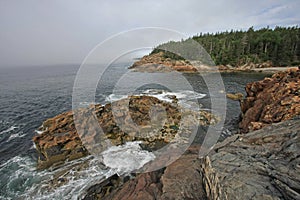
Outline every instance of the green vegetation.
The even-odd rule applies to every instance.
[[[204,63],[209,64],[208,53],[216,65],[227,65],[238,66],[252,62],[257,63],[271,61],[274,66],[283,66],[300,65],[300,27],[276,27],[275,29],[263,28],[255,31],[252,27],[245,31],[229,31],[213,34],[207,33],[198,35],[188,39],[177,42],[172,41],[164,44],[162,44],[155,48],[150,54],[161,52],[164,52],[164,57],[179,60],[186,58],[189,60],[200,60]],[[200,43],[204,49],[195,46],[195,42]],[[207,53],[203,50],[205,49]]]

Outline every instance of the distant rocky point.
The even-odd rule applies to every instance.
[[[133,69],[134,71],[145,72],[168,72],[172,71],[187,72],[196,72],[197,70],[192,64],[187,61],[183,60],[173,60],[170,58],[165,58],[163,52],[153,54],[144,56],[139,60],[134,63],[129,69]]]
[[[230,65],[226,65],[210,66],[204,64],[199,61],[189,61],[182,59],[173,59],[166,57],[165,52],[159,52],[157,53],[153,53],[149,55],[146,55],[137,61],[131,66],[129,68],[136,72],[168,72],[175,71],[187,73],[204,72],[217,72],[215,71],[224,72],[249,72],[253,71],[262,72],[272,72],[283,71],[291,68],[295,69],[298,67],[279,67],[273,66],[271,62],[264,62],[257,64],[250,62],[249,63],[234,67]]]

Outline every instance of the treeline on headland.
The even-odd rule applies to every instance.
[[[180,60],[184,58],[194,59],[196,60],[200,56],[195,54],[196,50],[193,44],[197,42],[202,45],[202,46],[211,57],[216,65],[226,65],[239,66],[250,63],[254,63],[271,62],[273,66],[294,66],[300,64],[300,29],[297,25],[296,27],[277,27],[271,30],[269,27],[256,30],[252,27],[245,31],[233,31],[233,30],[224,32],[199,34],[188,39],[177,42],[171,41],[157,46],[149,55],[160,52],[164,52],[164,57],[176,60]]]

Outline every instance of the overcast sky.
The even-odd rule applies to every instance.
[[[202,32],[213,32],[234,29],[247,29],[252,25],[255,29],[267,26],[273,27],[277,25],[284,26],[300,25],[300,0],[253,0],[249,1],[233,0],[138,0],[24,0],[0,0],[0,67],[7,66],[49,65],[54,64],[81,63],[87,55],[95,46],[109,37],[120,32],[141,27],[161,27],[175,30],[189,36]]]

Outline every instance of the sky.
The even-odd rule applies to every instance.
[[[158,27],[177,31],[187,36],[192,36],[202,32],[217,32],[234,29],[245,30],[252,26],[256,29],[268,26],[292,26],[300,24],[300,0],[254,0],[250,1],[232,0],[0,0],[0,67],[42,65],[75,64],[81,64],[91,50],[108,38],[121,32],[144,27]],[[157,43],[162,42],[157,39]]]

